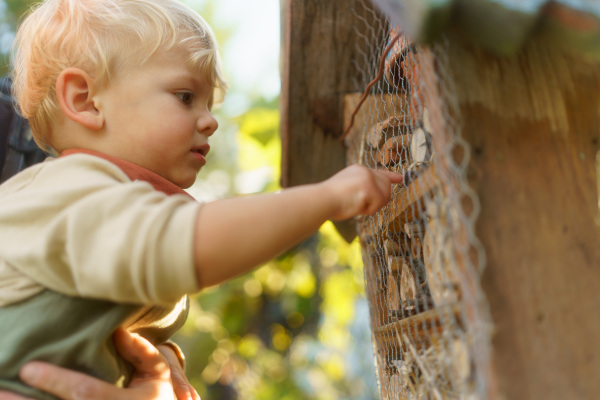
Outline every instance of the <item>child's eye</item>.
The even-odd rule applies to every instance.
[[[177,92],[175,94],[183,104],[188,105],[192,104],[194,97],[193,93],[189,92]]]

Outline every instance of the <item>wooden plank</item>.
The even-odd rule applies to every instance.
[[[356,25],[386,26],[380,16],[370,3],[356,0],[282,0],[283,38],[282,42],[283,52],[281,105],[282,163],[282,186],[287,187],[324,180],[346,166],[346,150],[338,139],[343,132],[344,116],[343,94],[356,91],[355,80],[359,75],[354,60],[359,56],[360,46],[370,46],[386,35],[375,30],[358,34]]]
[[[460,306],[456,305],[448,305],[432,310],[425,311],[410,317],[375,328],[373,332],[377,340],[387,345],[388,351],[392,354],[399,354],[399,350],[407,351],[406,344],[401,343],[397,340],[393,340],[397,337],[397,331],[405,334],[410,338],[413,345],[419,350],[427,347],[431,345],[431,337],[442,333],[445,324],[460,324],[461,318]]]
[[[443,46],[435,49],[435,53],[430,49],[420,48],[417,57],[422,75],[421,80],[426,84],[422,91],[428,111],[424,113],[424,124],[431,135],[437,170],[441,184],[441,192],[451,209],[468,216],[472,211],[472,205],[463,203],[458,195],[463,187],[462,178],[456,172],[456,164],[460,158],[466,156],[456,140],[456,135],[462,134],[452,122],[452,118],[461,121],[461,116],[456,104],[454,89],[446,93],[449,84],[452,88],[458,83],[453,81],[454,77],[448,74],[447,65],[442,66],[446,59],[447,48]],[[456,272],[460,277],[458,290],[436,299],[444,301],[454,298],[468,299],[463,302],[463,313],[464,323],[468,330],[481,330],[482,322],[490,320],[485,301],[480,301],[484,296],[481,289],[480,276],[473,272],[479,269],[480,247],[476,247],[477,243],[472,243],[469,234],[469,228],[464,223],[452,224],[450,233],[453,241],[452,250]],[[485,384],[485,399],[497,400],[501,398],[498,391],[497,378],[487,352],[473,351],[472,356],[479,380]],[[483,348],[487,349],[486,332],[481,332],[479,337],[483,344]],[[471,172],[476,171],[476,167],[472,167]],[[456,249],[465,249],[457,252]]]
[[[386,290],[386,303],[388,310],[393,311],[401,309],[401,291],[400,284],[398,281],[398,276],[394,275],[388,275],[387,285]]]
[[[487,263],[482,282],[495,328],[493,340],[493,371],[498,383],[496,398],[561,400],[566,399],[595,399],[600,391],[600,306],[600,230],[594,219],[599,213],[595,160],[600,147],[600,64],[531,42],[513,59],[499,58],[474,47],[454,37],[440,55],[446,59],[445,79],[452,80],[457,102],[457,113],[461,120],[463,137],[472,149],[470,184],[482,204],[475,231],[486,252]]]
[[[358,34],[356,26],[385,26],[383,19],[370,3],[357,0],[282,0],[282,89],[280,97],[281,111],[282,160],[281,185],[287,187],[325,180],[346,166],[346,150],[338,139],[343,133],[344,114],[343,95],[355,91],[355,79],[358,75],[355,59],[359,57],[362,47],[371,46],[386,34],[375,30]],[[354,220],[333,222],[338,231],[346,241],[351,242],[356,235]]]

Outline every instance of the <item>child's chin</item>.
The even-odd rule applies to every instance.
[[[172,182],[181,188],[182,189],[187,189],[189,188],[195,183],[196,179],[196,175],[193,176],[193,177],[180,180],[176,182]]]
[[[182,189],[186,189],[190,188],[193,184],[194,182],[189,183],[187,182],[183,183],[175,183],[176,185]]]

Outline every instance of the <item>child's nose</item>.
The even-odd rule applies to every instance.
[[[198,119],[197,124],[197,128],[200,133],[207,136],[211,136],[217,130],[218,126],[218,122],[211,113],[206,113]]]

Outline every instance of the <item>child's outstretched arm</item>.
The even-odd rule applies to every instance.
[[[389,202],[391,194],[391,183],[402,183],[402,176],[391,172],[371,170],[362,166],[355,165],[345,169],[323,182],[290,188],[277,193],[226,199],[205,204],[198,215],[196,222],[194,257],[198,282],[201,287],[211,286],[246,272],[295,245],[313,233],[327,220],[343,220],[359,215],[368,215],[374,213]]]

